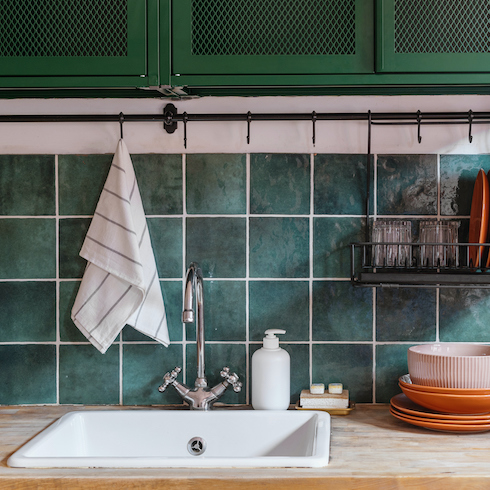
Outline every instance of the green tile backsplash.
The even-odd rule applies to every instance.
[[[490,342],[490,291],[481,289],[389,289],[353,288],[350,283],[349,242],[365,240],[366,155],[331,154],[141,154],[132,156],[147,217],[167,313],[171,344],[167,349],[127,325],[106,354],[100,354],[73,325],[69,314],[86,264],[78,255],[111,163],[112,155],[1,155],[0,160],[0,368],[4,376],[0,389],[0,404],[119,404],[132,405],[181,403],[173,389],[161,394],[157,390],[164,373],[178,365],[184,368],[178,378],[192,385],[196,374],[195,328],[181,323],[182,279],[188,262],[199,261],[205,277],[206,372],[211,384],[220,381],[219,371],[226,365],[239,374],[245,386],[240,395],[229,390],[222,400],[229,403],[250,402],[250,361],[267,328],[285,328],[282,345],[291,355],[291,402],[297,402],[300,391],[312,382],[343,382],[356,402],[387,402],[398,390],[397,377],[407,372],[406,349],[419,342],[444,341]],[[421,217],[449,216],[459,220],[462,239],[467,232],[473,182],[480,167],[490,171],[490,155],[376,155],[372,166],[370,211],[380,216],[397,216],[412,220],[414,237]]]

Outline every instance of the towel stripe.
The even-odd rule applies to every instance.
[[[149,293],[152,287],[154,282],[157,275],[157,273],[156,268],[151,279],[147,286],[146,292],[142,302],[138,310],[138,314],[137,315],[133,326],[136,328],[136,326],[138,323],[139,317],[147,299]]]
[[[112,166],[121,171],[124,173],[126,173],[126,170],[120,166],[114,163],[112,163]]]
[[[143,265],[139,262],[135,260],[108,246],[96,240],[88,235],[86,235],[86,239],[88,239],[96,243],[100,246],[124,258],[131,262],[143,267]]]
[[[75,314],[75,318],[85,306],[89,303],[92,298],[99,290],[103,285],[110,275],[110,273],[107,273],[103,280],[101,282],[96,288],[89,296],[87,299],[78,310]],[[93,263],[89,262],[87,268]]]
[[[120,297],[111,307],[106,313],[100,320],[98,324],[92,329],[88,332],[92,334],[101,324],[105,319],[115,308],[120,302],[129,292],[129,291],[134,287],[130,285]]]
[[[101,213],[96,211],[97,212],[93,213],[99,216],[109,222],[119,227],[132,234],[136,235],[136,233],[134,231],[111,219]]]
[[[130,204],[130,201],[122,196],[104,187],[103,190],[104,191],[110,194],[127,203]]]

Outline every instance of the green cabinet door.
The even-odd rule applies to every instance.
[[[490,72],[490,2],[486,0],[377,0],[376,10],[377,32],[377,72],[384,72],[427,73],[446,72]]]
[[[9,0],[0,2],[0,76],[98,76],[102,75],[119,76],[139,76],[147,74],[146,48],[147,40],[146,28],[147,14],[147,0]]]
[[[242,75],[262,75],[349,73],[370,73],[374,72],[373,17],[373,0],[172,0],[172,73],[176,75]]]

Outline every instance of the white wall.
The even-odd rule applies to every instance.
[[[161,113],[168,102],[173,102],[180,113],[247,113],[285,112],[289,113],[330,112],[392,112],[469,111],[490,111],[490,96],[341,96],[335,97],[210,97],[180,101],[145,99],[20,99],[0,101],[0,114],[120,114]],[[316,146],[312,145],[312,125],[309,121],[294,122],[251,122],[251,145],[246,144],[246,122],[226,123],[189,123],[187,127],[188,146],[186,153],[213,152],[231,153],[236,152],[365,153],[367,149],[367,122],[319,121],[316,125]],[[113,153],[119,134],[119,123],[0,123],[0,154],[54,153],[67,154]],[[417,144],[417,126],[373,126],[372,153],[490,153],[490,125],[474,125],[472,132],[474,136],[473,144],[468,143],[468,125],[448,126],[422,126],[422,144]],[[124,124],[124,137],[131,153],[184,153],[182,123],[174,134],[167,134],[158,122]]]

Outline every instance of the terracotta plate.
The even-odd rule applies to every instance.
[[[469,233],[469,243],[485,243],[487,237],[489,210],[489,183],[485,173],[482,168],[478,174],[474,187],[471,207]],[[483,253],[484,246],[479,247],[470,247],[469,254],[470,259],[474,267],[480,267],[480,259]]]

